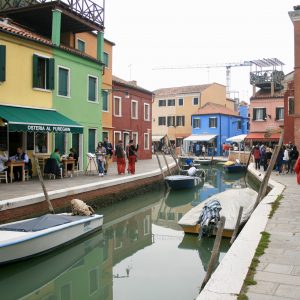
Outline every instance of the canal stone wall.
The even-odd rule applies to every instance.
[[[69,211],[70,207],[70,201],[75,198],[80,199],[98,208],[123,200],[138,194],[144,193],[151,190],[157,189],[161,189],[164,184],[163,178],[159,168],[151,171],[129,176],[124,176],[106,180],[93,182],[88,184],[51,191],[48,193],[52,204],[56,212]],[[11,221],[23,219],[36,216],[48,212],[48,206],[43,193],[39,193],[28,196],[20,197],[8,200],[4,200],[0,202],[0,223],[6,223]],[[174,162],[169,165],[171,170],[176,167]],[[164,173],[167,174],[167,168],[164,166]]]
[[[264,199],[260,203],[252,214],[250,218],[225,256],[196,300],[230,300],[237,299],[242,287],[259,242],[261,237],[261,233],[265,230],[269,218],[269,214],[271,210],[272,204],[284,190],[285,186],[271,179],[270,178],[269,183],[270,191]],[[255,167],[251,164],[248,169],[251,175],[256,181],[261,182],[264,175],[253,168]]]

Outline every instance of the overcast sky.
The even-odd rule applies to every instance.
[[[159,66],[170,66],[227,63],[266,58],[277,58],[285,63],[283,70],[286,74],[293,70],[294,54],[293,25],[288,14],[300,1],[282,0],[206,0],[119,0],[106,0],[105,7],[105,37],[116,44],[113,51],[113,74],[126,80],[137,80],[138,85],[150,90],[167,87],[217,82],[226,85],[225,68],[215,69],[156,70],[152,69]],[[234,67],[231,72],[231,90],[239,91],[240,100],[247,100],[251,95],[252,90],[249,81],[249,67]]]

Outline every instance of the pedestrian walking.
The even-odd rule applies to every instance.
[[[294,167],[299,156],[299,151],[298,151],[296,146],[293,146],[293,147],[290,153],[290,173],[292,174],[294,171]]]
[[[106,152],[104,170],[104,174],[107,175],[107,173],[111,159],[111,158],[113,154],[113,147],[111,143],[109,141],[107,137],[105,137],[103,143],[104,148],[105,146]]]
[[[104,147],[102,142],[99,142],[97,147],[95,151],[97,158],[98,170],[99,176],[103,177],[104,175],[104,165],[105,161],[106,151],[105,147]]]
[[[121,175],[125,174],[126,162],[125,155],[126,157],[126,152],[125,152],[123,147],[123,143],[120,139],[117,144],[115,150],[115,155],[117,158],[117,166],[118,174]]]
[[[133,140],[130,140],[129,144],[127,148],[128,149],[127,153],[128,161],[128,173],[133,174],[135,174],[135,165],[137,157],[138,145],[135,146],[133,142]]]
[[[258,170],[260,169],[260,160],[261,156],[260,152],[259,147],[257,144],[254,148],[252,154],[253,152],[253,155],[255,163],[255,169]]]

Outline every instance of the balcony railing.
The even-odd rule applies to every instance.
[[[89,0],[2,0],[0,3],[0,11],[3,10],[13,9],[20,8],[37,5],[45,3],[51,3],[51,2],[65,5],[71,10],[81,16],[89,20],[98,24],[99,25],[104,26],[104,0],[102,0],[102,6],[99,5]]]
[[[282,71],[272,70],[261,70],[263,71],[250,72],[250,84],[258,87],[265,88],[270,88],[273,81],[275,88],[280,88],[282,86],[282,82],[284,78],[284,74]]]

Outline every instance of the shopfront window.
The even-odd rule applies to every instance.
[[[48,153],[48,133],[35,133],[35,153]]]
[[[7,126],[0,126],[0,151],[7,151],[8,147],[7,142]]]

